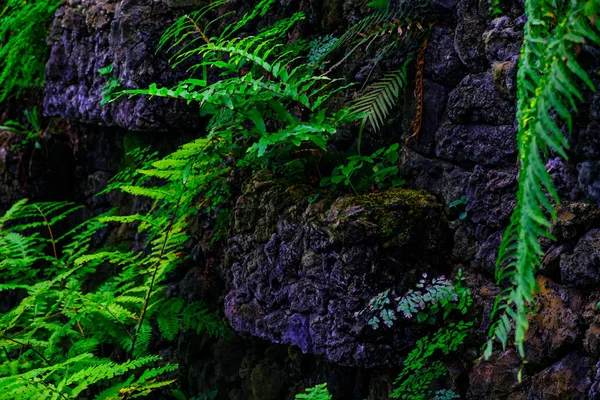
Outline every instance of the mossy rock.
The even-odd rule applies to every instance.
[[[339,239],[345,242],[349,240],[347,229],[352,225],[357,226],[363,225],[366,236],[374,236],[386,245],[401,245],[407,243],[429,229],[435,230],[440,228],[442,208],[433,196],[424,191],[418,191],[407,189],[396,188],[380,192],[343,198],[341,198],[331,206],[334,230],[345,236]]]

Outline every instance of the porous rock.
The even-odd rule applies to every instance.
[[[328,199],[309,205],[306,200],[311,192],[302,187],[290,187],[273,182],[254,182],[238,200],[235,211],[235,233],[229,241],[230,288],[225,300],[225,313],[235,330],[266,338],[276,343],[289,343],[300,347],[303,352],[326,355],[329,360],[342,365],[369,366],[398,363],[396,340],[408,340],[407,328],[399,321],[399,328],[391,332],[377,331],[366,325],[366,319],[358,314],[377,293],[391,287],[407,288],[414,281],[416,271],[443,265],[446,243],[445,231],[441,217],[441,206],[426,192],[396,189],[368,195]]]

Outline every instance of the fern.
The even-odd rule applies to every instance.
[[[396,104],[401,94],[401,91],[407,82],[407,68],[412,61],[409,57],[404,63],[401,69],[388,74],[369,87],[363,95],[354,100],[351,106],[351,113],[355,114],[364,115],[361,125],[361,133],[367,121],[373,127],[374,131],[378,131],[384,123],[391,110]]]
[[[295,397],[295,400],[332,400],[332,396],[329,393],[327,389],[327,383],[322,383],[311,388],[307,388],[304,393],[297,394]]]
[[[54,12],[61,4],[62,0],[40,0],[32,2],[24,2],[20,0],[8,0],[0,12],[0,102],[4,101],[9,95],[17,95],[25,88],[38,87],[43,85],[45,66],[49,53],[45,42],[49,23]]]
[[[147,368],[136,380],[135,370],[157,362],[161,358],[154,356],[146,357],[126,362],[122,364],[96,359],[91,353],[86,353],[49,367],[36,369],[23,373],[0,379],[0,393],[3,399],[10,400],[43,399],[75,399],[80,398],[81,393],[102,382],[110,381],[116,377],[132,372],[128,379],[104,390],[96,399],[115,399],[126,397],[136,397],[147,394],[152,390],[169,384],[174,381],[150,381],[158,376],[173,371],[177,367],[169,364],[158,368]]]
[[[389,397],[411,400],[424,400],[437,397],[440,392],[433,393],[431,385],[435,380],[447,374],[447,369],[440,360],[432,360],[434,355],[447,355],[458,350],[464,341],[472,322],[451,323],[435,332],[432,336],[428,336],[418,340],[414,348],[405,359],[403,368],[394,383],[399,385]]]
[[[525,43],[522,49],[518,78],[518,111],[519,129],[517,139],[521,166],[517,204],[503,238],[499,251],[496,272],[498,283],[508,281],[511,285],[500,293],[496,301],[492,315],[495,320],[490,329],[490,336],[484,354],[487,358],[491,355],[494,338],[499,340],[504,348],[508,342],[511,334],[511,319],[514,323],[514,340],[520,355],[524,357],[524,341],[528,326],[527,314],[536,288],[535,273],[540,264],[540,256],[544,254],[539,242],[539,237],[552,238],[550,233],[551,223],[557,216],[551,200],[558,204],[558,195],[545,166],[544,159],[551,150],[567,159],[568,140],[560,126],[565,123],[567,133],[571,132],[572,124],[571,110],[576,111],[576,100],[584,100],[579,86],[584,82],[592,91],[595,87],[587,74],[576,60],[579,46],[587,41],[600,44],[600,38],[597,33],[600,10],[600,3],[596,0],[578,2],[571,1],[562,13],[554,2],[545,0],[528,0],[525,5],[528,18],[525,28]]]

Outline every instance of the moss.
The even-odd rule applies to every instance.
[[[340,202],[339,207],[350,218],[357,219],[366,224],[376,224],[381,238],[389,238],[396,235],[402,242],[409,234],[415,225],[420,223],[431,214],[432,210],[438,210],[440,206],[432,195],[424,191],[418,191],[396,188],[381,192],[362,195],[346,198]],[[351,208],[354,212],[349,212]]]

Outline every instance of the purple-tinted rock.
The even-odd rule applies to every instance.
[[[446,120],[436,133],[436,154],[439,158],[463,165],[473,165],[478,164],[488,166],[514,165],[517,152],[515,137],[517,132],[513,125],[494,126],[486,125],[457,125]]]
[[[433,26],[427,49],[425,53],[424,75],[435,82],[450,88],[455,87],[462,79],[467,74],[467,70],[459,58],[454,46],[454,33],[448,26]]]
[[[600,161],[586,161],[577,165],[579,176],[579,184],[586,197],[595,200],[600,206]]]
[[[511,169],[503,170],[487,170],[480,166],[476,166],[470,178],[466,191],[468,216],[469,220],[478,225],[478,229],[476,233],[479,240],[486,240],[490,234],[505,227],[516,204],[516,191],[517,175],[516,170]]]
[[[496,85],[491,72],[466,76],[457,87],[450,94],[448,104],[448,115],[451,121],[455,123],[464,124],[471,123],[493,125],[514,125],[516,118],[516,106],[514,102],[504,97],[502,93]]]
[[[295,344],[305,353],[324,354],[331,361],[339,364],[372,366],[397,363],[399,357],[392,343],[404,335],[409,327],[401,325],[391,334],[383,329],[376,331],[366,325],[366,319],[358,314],[379,291],[397,285],[403,289],[413,278],[409,270],[427,265],[442,266],[446,249],[445,236],[440,207],[431,196],[421,192],[395,189],[380,193],[327,201],[309,205],[306,199],[309,195],[303,187],[289,188],[274,181],[255,181],[247,186],[247,191],[237,202],[233,237],[229,240],[230,279],[228,293],[225,300],[225,313],[235,330],[266,338],[276,343]],[[313,246],[309,234],[317,229],[323,236],[324,246]],[[321,211],[314,215],[314,207]],[[267,235],[267,226],[272,233]]]
[[[490,63],[501,62],[507,61],[514,57],[519,55],[522,43],[523,33],[522,31],[523,27],[520,23],[520,19],[513,20],[507,16],[502,16],[490,22],[490,27],[483,35],[486,55]]]
[[[485,45],[482,39],[487,23],[485,18],[481,15],[478,0],[461,0],[458,5],[458,9],[457,13],[458,19],[455,34],[454,44],[457,53],[463,63],[473,72],[480,72],[486,69],[488,65],[485,55]]]
[[[164,130],[168,128],[199,127],[199,115],[193,108],[180,101],[164,99],[152,99],[141,96],[130,99],[122,98],[115,102],[101,105],[102,92],[110,79],[117,79],[122,87],[128,89],[144,88],[155,82],[168,87],[186,75],[182,68],[173,70],[167,61],[168,56],[163,53],[155,55],[158,39],[176,16],[164,3],[139,0],[111,0],[104,2],[86,2],[79,4],[65,4],[56,15],[48,41],[52,44],[51,56],[47,66],[44,111],[45,115],[104,125],[116,125],[133,130]],[[113,65],[113,72],[107,76],[101,76],[97,70]]]

